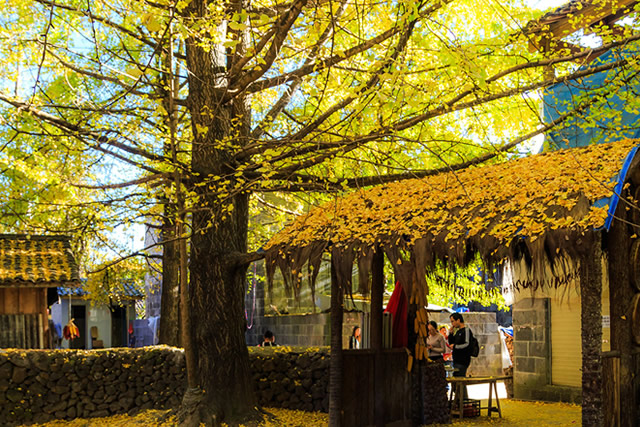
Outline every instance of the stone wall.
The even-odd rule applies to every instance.
[[[514,346],[514,397],[518,399],[533,400],[560,401],[575,403],[581,403],[581,388],[551,385],[549,298],[524,298],[514,304],[513,308]]]
[[[177,408],[182,398],[186,383],[183,350],[174,348],[160,346],[141,349],[125,348],[87,351],[71,350],[0,350],[0,418],[2,425],[15,425],[33,422],[40,423],[55,419],[64,419],[101,417],[153,408]],[[273,348],[249,348],[250,364],[258,400],[261,405],[268,407],[279,407],[309,411],[328,412],[329,348],[305,348],[277,347]]]
[[[260,405],[268,407],[278,407],[308,411],[315,411],[328,412],[329,358],[329,348],[292,348],[268,347],[250,349],[250,360],[256,392]]]
[[[472,376],[503,375],[502,364],[502,350],[496,317],[496,313],[486,312],[467,312],[462,314],[465,321],[465,325],[469,327],[478,340],[480,347],[480,355],[476,358],[472,358],[467,375]],[[446,325],[450,327],[450,313],[429,313],[430,320],[434,320],[440,325]]]
[[[78,417],[101,417],[144,409],[173,407],[178,405],[184,392],[185,379],[184,368],[184,356],[181,350],[164,347],[155,347],[142,350],[126,349],[112,349],[87,351],[73,350],[0,350],[0,420],[10,425],[32,422],[44,422],[54,419],[72,419]]]

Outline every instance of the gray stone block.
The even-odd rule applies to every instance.
[[[545,342],[547,341],[547,327],[545,326],[539,326],[533,329],[534,333],[533,339],[536,341]]]
[[[487,334],[497,334],[498,332],[498,327],[497,323],[489,323],[485,325],[484,326],[484,332]]]
[[[518,372],[522,372],[537,373],[536,368],[535,359],[527,357],[516,357],[515,364],[515,370]]]
[[[528,343],[529,342],[523,341],[514,341],[514,355],[516,358],[521,357],[527,357],[529,356]]]
[[[546,357],[539,357],[535,358],[535,372],[545,376],[547,375],[549,365],[548,360]]]
[[[515,336],[515,342],[531,341],[533,338],[533,332],[531,328],[529,327],[525,327],[522,326],[514,328]]]
[[[530,342],[529,345],[529,355],[533,356],[542,357],[546,357],[548,353],[548,346],[543,342],[539,342],[535,341],[537,342]]]

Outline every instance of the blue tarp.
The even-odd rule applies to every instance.
[[[640,112],[638,106],[638,93],[640,93],[640,80],[633,70],[623,68],[610,71],[605,71],[579,79],[555,84],[546,90],[543,97],[543,115],[544,123],[550,123],[565,113],[587,102],[596,102],[597,119],[589,123],[587,119],[595,119],[590,108],[585,109],[579,118],[572,118],[564,122],[561,128],[547,133],[545,139],[544,150],[582,146],[627,138],[640,138]],[[590,68],[640,54],[640,46],[634,44],[621,49],[610,50],[592,62]],[[607,96],[612,91],[609,85],[613,75],[609,73],[616,73],[616,81],[625,81],[626,85],[614,90],[615,95]],[[606,110],[609,114],[599,114]]]
[[[598,111],[597,117],[592,117],[590,108],[585,108],[580,117],[568,119],[559,128],[546,133],[543,150],[548,151],[563,148],[586,146],[595,143],[604,143],[627,138],[640,139],[640,110],[636,104],[637,95],[640,91],[640,79],[630,70],[618,69],[614,71],[604,71],[576,80],[555,84],[545,91],[543,99],[543,114],[545,123],[550,123],[568,111],[595,100]],[[632,160],[637,151],[637,146],[629,154],[615,179],[616,184],[613,196],[596,201],[595,206],[609,206],[608,215],[604,228],[608,230],[611,225],[622,187]],[[624,48],[610,50],[592,62],[590,68],[614,61],[618,61],[628,56],[640,54],[640,47],[636,44]],[[616,90],[614,95],[608,95],[612,90],[608,86],[614,72],[617,74],[628,73],[622,76],[628,84]],[[593,121],[588,123],[587,118]]]

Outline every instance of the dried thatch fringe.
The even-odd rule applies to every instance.
[[[369,246],[365,246],[358,249],[358,271],[359,277],[358,292],[364,295],[368,295],[371,287],[371,274],[373,262],[374,249]]]
[[[316,281],[322,259],[322,256],[327,247],[328,243],[326,242],[318,242],[318,243],[311,244],[312,248],[310,252],[308,263],[309,279],[309,284],[311,292],[312,300],[315,301],[315,289]],[[315,309],[315,303],[314,306]]]
[[[346,247],[333,247],[331,250],[332,260],[336,273],[338,283],[342,285],[346,294],[352,297],[352,278],[353,266],[355,258],[355,251],[353,245]]]

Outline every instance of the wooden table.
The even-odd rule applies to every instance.
[[[468,385],[483,384],[489,384],[489,392],[488,405],[485,407],[480,406],[480,410],[487,409],[487,414],[490,418],[492,412],[497,412],[500,418],[502,417],[497,388],[497,381],[511,379],[513,376],[488,376],[486,377],[449,377],[445,379],[450,383],[452,388],[449,399],[449,407],[450,405],[452,415],[457,415],[461,418],[463,418],[464,412],[463,404],[464,406],[464,387]],[[454,392],[457,397],[459,408],[452,408]],[[493,405],[493,394],[495,391],[495,402],[496,406]]]

